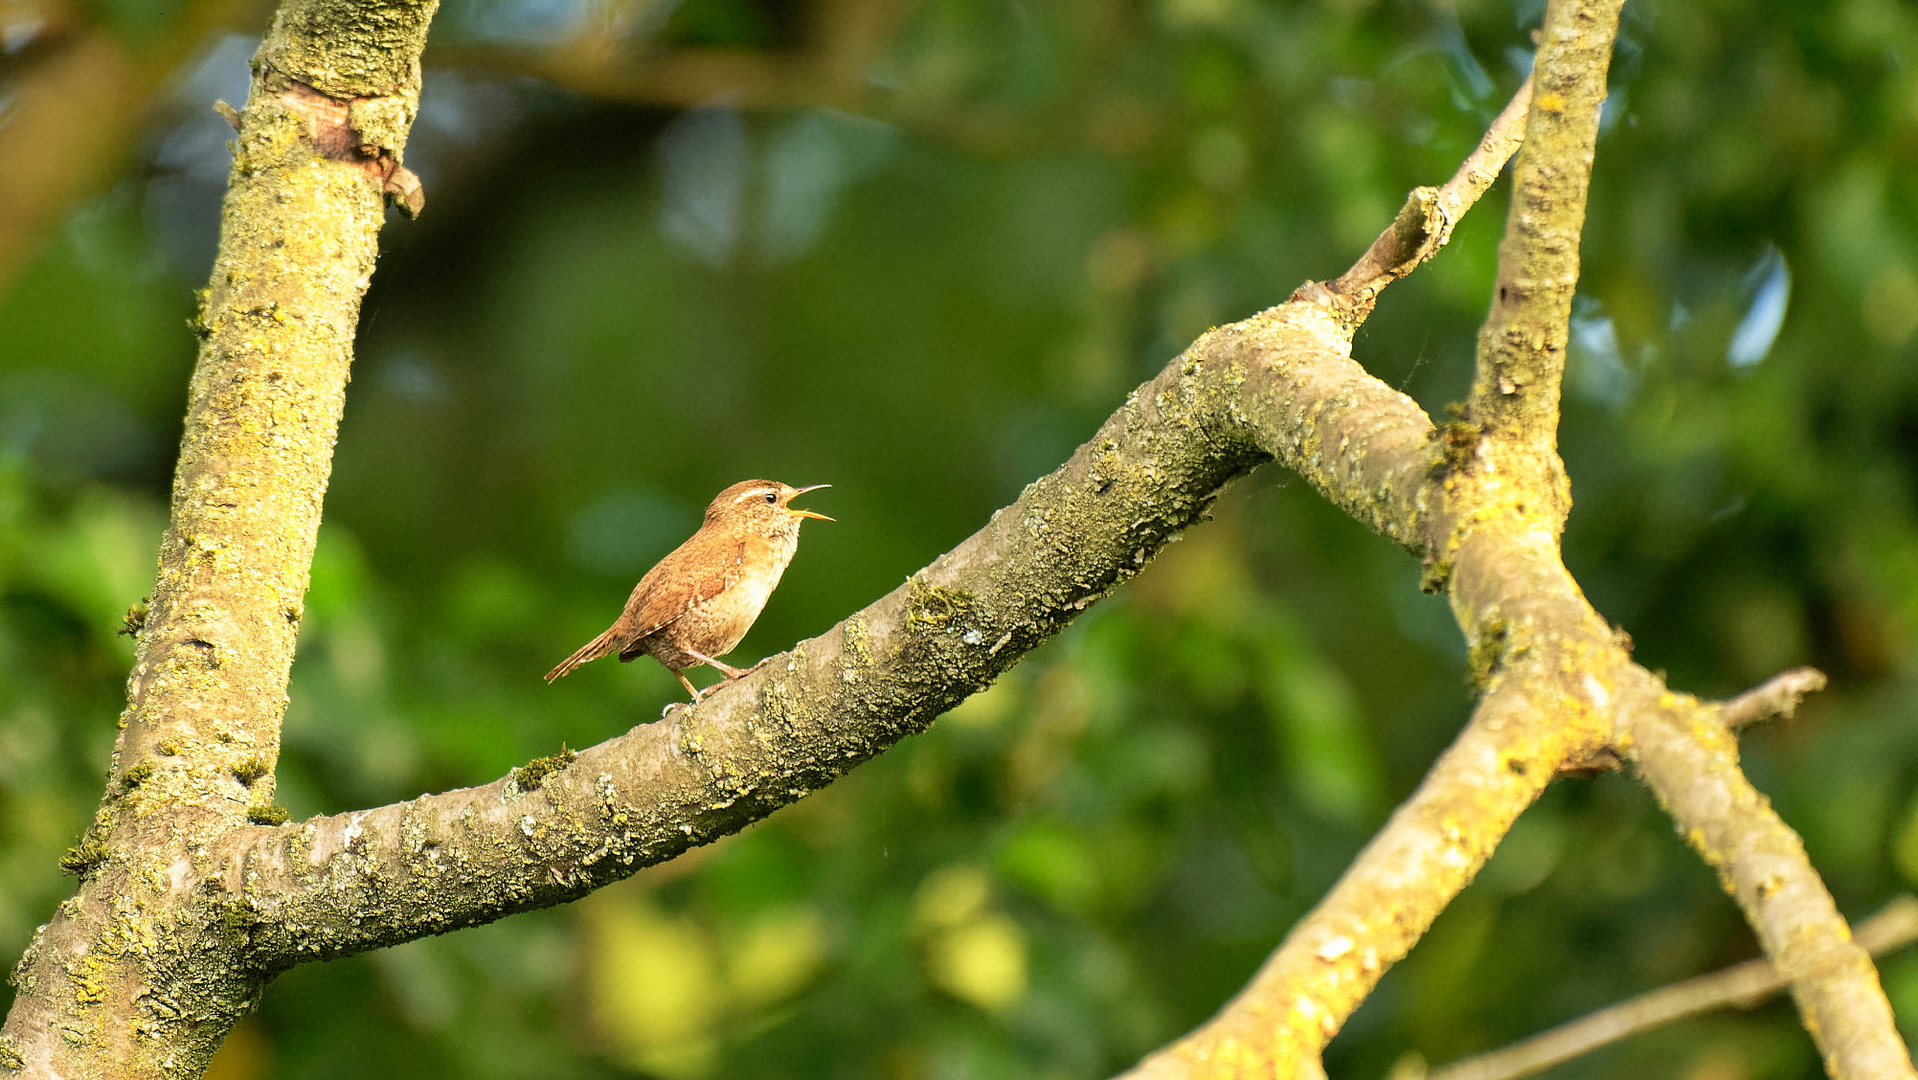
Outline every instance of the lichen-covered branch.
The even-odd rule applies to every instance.
[[[1716,710],[1673,695],[1650,673],[1630,662],[1626,646],[1589,605],[1563,565],[1556,542],[1570,503],[1556,441],[1558,397],[1592,152],[1619,0],[1553,0],[1535,70],[1537,82],[1500,261],[1498,296],[1480,338],[1478,377],[1466,415],[1438,432],[1424,478],[1363,452],[1346,467],[1369,482],[1326,488],[1333,498],[1391,536],[1392,523],[1420,525],[1423,536],[1399,538],[1427,561],[1426,587],[1445,591],[1470,645],[1471,674],[1487,694],[1464,734],[1323,902],[1295,927],[1247,988],[1207,1025],[1143,1062],[1135,1074],[1153,1078],[1321,1077],[1319,1052],[1386,967],[1404,954],[1473,873],[1551,774],[1632,756],[1690,840],[1735,888],[1768,951],[1788,977],[1835,1076],[1910,1076],[1910,1065],[1868,958],[1855,947],[1802,847],[1736,768],[1730,735]],[[1349,276],[1319,294],[1327,311],[1366,311],[1364,288],[1385,275],[1399,251],[1420,252],[1435,196],[1414,201]],[[1501,763],[1517,777],[1489,782]],[[1390,413],[1369,407],[1357,423]],[[1353,488],[1376,495],[1355,506]]]
[[[1916,1074],[1869,956],[1856,942],[1798,838],[1738,769],[1736,740],[1710,707],[1686,696],[1667,694],[1657,705],[1622,718],[1621,743],[1639,774],[1674,818],[1682,836],[1719,875],[1723,887],[1737,900],[1771,961],[1788,981],[1807,1027],[1822,1052],[1829,1075],[1838,1078],[1910,1078]]]
[[[68,862],[84,881],[20,963],[16,1005],[0,1038],[0,1066],[38,1076],[192,1077],[273,974],[302,961],[349,954],[564,901],[760,819],[882,751],[983,686],[1143,566],[1235,477],[1275,457],[1357,518],[1425,560],[1427,588],[1448,594],[1484,696],[1466,730],[1333,890],[1214,1021],[1139,1066],[1147,1077],[1318,1077],[1322,1046],[1480,867],[1513,821],[1560,770],[1629,756],[1744,904],[1839,1076],[1911,1076],[1881,991],[1793,836],[1737,772],[1724,710],[1675,696],[1637,664],[1565,570],[1556,542],[1569,504],[1553,431],[1585,189],[1618,0],[1553,0],[1478,381],[1465,416],[1442,427],[1351,359],[1352,333],[1385,285],[1431,255],[1510,154],[1516,103],[1450,184],[1422,191],[1355,269],[1329,285],[1308,282],[1284,305],[1209,333],[1137,393],[1066,463],[893,593],[691,708],[579,753],[532,763],[492,784],[287,826],[268,822],[281,710],[357,318],[387,196],[418,213],[419,186],[401,164],[432,0],[289,0],[262,47],[240,137],[158,580],[102,811]]]
[[[1556,0],[1548,6],[1534,68],[1534,91],[1522,145],[1514,167],[1514,185],[1490,313],[1480,332],[1477,369],[1466,417],[1501,447],[1499,467],[1536,473],[1550,490],[1550,509],[1562,519],[1571,501],[1556,447],[1560,390],[1569,331],[1569,314],[1579,272],[1579,243],[1607,73],[1622,0]]]
[[[1662,687],[1625,658],[1564,568],[1550,534],[1510,529],[1483,528],[1459,551],[1452,583],[1455,607],[1484,630],[1473,652],[1473,676],[1486,691],[1468,726],[1321,903],[1297,923],[1247,987],[1209,1023],[1146,1060],[1128,1076],[1143,1080],[1220,1080],[1323,1077],[1319,1053],[1388,968],[1406,955],[1448,903],[1469,883],[1513,823],[1563,767],[1598,755],[1611,741],[1615,712],[1654,700]]]
[[[40,931],[14,974],[19,993],[0,1038],[0,1061],[36,1076],[128,1078],[197,1075],[230,1025],[258,996],[260,973],[230,929],[173,891],[192,853],[269,805],[288,676],[349,367],[359,304],[373,268],[385,199],[418,98],[418,57],[435,0],[296,0],[282,8],[256,59],[257,80],[243,117],[223,213],[220,249],[197,324],[201,338],[167,528],[102,807],[65,864],[83,878],[81,888]]]
[[[1267,458],[1222,419],[1232,393],[1230,350],[1207,338],[1135,394],[1063,468],[1036,482],[976,534],[879,601],[690,709],[676,708],[663,720],[582,752],[532,785],[513,775],[493,784],[273,829],[241,830],[196,862],[197,877],[217,884],[246,925],[254,957],[270,968],[367,949],[566,900],[744,826],[816,789],[915,731],[985,684],[1144,565],[1176,532],[1197,520],[1224,483]]]
[[[1322,285],[1308,282],[1286,304],[1248,320],[1214,330],[1197,345],[1231,350],[1237,358],[1228,377],[1237,392],[1224,403],[1230,415],[1256,443],[1361,522],[1419,555],[1427,549],[1427,506],[1420,496],[1433,463],[1431,419],[1409,397],[1370,375],[1350,357],[1351,335],[1356,326],[1349,309]]]
[[[537,787],[514,775],[488,785],[273,829],[239,830],[197,861],[192,880],[214,883],[247,927],[254,955],[269,968],[376,947],[569,899],[736,829],[818,788],[896,742],[979,688],[1143,566],[1170,537],[1197,520],[1224,483],[1275,455],[1379,531],[1417,545],[1424,520],[1413,495],[1431,469],[1431,422],[1411,400],[1367,375],[1350,357],[1350,322],[1325,303],[1298,300],[1208,334],[1131,398],[1065,466],[1031,486],[976,534],[886,597],[706,701],[537,771]]]
[[[1334,483],[1314,482],[1353,514],[1425,558],[1427,588],[1446,591],[1471,647],[1473,678],[1486,692],[1468,727],[1322,902],[1295,926],[1247,987],[1207,1024],[1142,1062],[1129,1076],[1152,1080],[1322,1077],[1321,1050],[1391,965],[1401,959],[1476,872],[1515,820],[1561,769],[1605,755],[1619,708],[1654,698],[1662,687],[1630,662],[1563,566],[1555,541],[1563,515],[1562,474],[1553,441],[1531,446],[1534,468],[1500,468],[1511,441],[1485,438],[1487,424],[1460,422],[1421,432],[1415,448],[1377,380],[1359,379],[1314,399],[1303,418],[1264,411],[1262,429],[1288,464],[1314,465],[1324,444],[1311,417],[1357,403],[1338,435],[1341,450],[1357,435],[1361,450]],[[1514,103],[1447,189],[1421,189],[1354,268],[1329,286],[1301,289],[1294,301],[1314,301],[1327,323],[1368,313],[1379,289],[1429,256],[1450,232],[1452,202],[1482,192],[1508,150],[1519,105]],[[1572,260],[1558,267],[1564,299],[1557,332],[1562,340],[1576,273],[1576,243],[1588,167],[1573,174],[1573,190],[1551,190],[1559,208],[1547,218],[1562,227],[1564,203],[1573,201]],[[1553,309],[1527,290],[1487,324],[1549,322]],[[1563,49],[1537,57],[1537,80],[1565,93],[1569,57]],[[1561,138],[1536,151],[1528,136],[1529,175],[1561,174],[1550,153],[1564,153]],[[1599,34],[1597,66],[1586,63],[1570,81],[1595,79],[1601,99],[1610,34]],[[1528,238],[1510,224],[1499,271],[1504,282]],[[1582,6],[1556,3],[1547,24],[1581,21]],[[1530,221],[1538,208],[1516,196],[1511,222]],[[1363,435],[1383,425],[1386,446],[1398,453],[1378,453]],[[1562,110],[1562,102],[1532,98],[1533,126],[1542,107]],[[1249,414],[1273,394],[1247,394]]]
[[[1464,733],[1323,902],[1299,922],[1249,985],[1208,1024],[1143,1062],[1134,1074],[1151,1078],[1322,1077],[1319,1052],[1388,966],[1403,956],[1489,855],[1513,820],[1560,770],[1614,759],[1629,746],[1646,753],[1643,740],[1617,736],[1621,725],[1661,711],[1672,698],[1658,679],[1637,665],[1564,568],[1556,542],[1569,503],[1556,447],[1557,398],[1597,116],[1619,4],[1616,0],[1554,0],[1536,67],[1537,84],[1500,263],[1499,294],[1480,340],[1479,379],[1467,418],[1447,425],[1427,454],[1428,473],[1385,472],[1394,482],[1353,485],[1377,493],[1387,534],[1395,505],[1417,508],[1395,516],[1423,531],[1405,544],[1426,558],[1428,588],[1445,590],[1470,645],[1471,675],[1487,693]],[[1389,230],[1352,272],[1324,293],[1326,308],[1366,311],[1364,292],[1405,250],[1417,258],[1438,195],[1407,203],[1414,227]],[[1818,925],[1817,945],[1798,946],[1823,958],[1842,937]],[[1789,871],[1830,903],[1807,861]],[[1867,960],[1868,989],[1888,1017]],[[1365,452],[1353,470],[1381,469]],[[1341,283],[1362,302],[1342,304]],[[1808,1027],[1823,1023],[1823,1015],[1807,1008]],[[1366,519],[1335,487],[1333,497]],[[1829,976],[1860,978],[1855,966]],[[1863,1026],[1885,1033],[1868,1012]],[[1748,820],[1736,835],[1753,838]]]
[[[1751,1008],[1785,988],[1789,983],[1769,959],[1761,957],[1645,993],[1513,1044],[1432,1070],[1426,1080],[1519,1080],[1631,1036],[1691,1016],[1727,1007]],[[1856,942],[1872,956],[1881,956],[1918,942],[1918,899],[1904,894],[1858,927]]]

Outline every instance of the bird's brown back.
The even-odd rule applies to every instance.
[[[647,638],[669,628],[731,587],[742,575],[746,549],[745,537],[724,529],[715,529],[708,523],[657,564],[637,584],[613,629],[622,660],[629,660],[646,651],[640,645]]]

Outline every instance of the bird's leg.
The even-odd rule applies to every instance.
[[[673,674],[689,692],[693,704],[699,704],[703,693],[698,689],[684,676],[683,672],[677,669],[673,669]]]
[[[728,681],[736,680],[746,675],[748,671],[733,667],[718,660],[688,648],[681,647],[681,651],[701,662],[721,671],[726,676]]]

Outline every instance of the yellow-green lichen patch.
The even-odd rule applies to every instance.
[[[1436,428],[1434,435],[1437,453],[1428,474],[1432,480],[1441,480],[1452,474],[1465,471],[1471,463],[1484,430],[1481,425],[1456,414],[1454,418]],[[1458,409],[1456,405],[1448,408]]]
[[[95,951],[81,956],[65,965],[65,971],[72,985],[73,1001],[79,1004],[95,1004],[105,1001],[107,997],[107,985],[115,973],[115,957]]]
[[[1510,629],[1504,619],[1494,616],[1483,624],[1468,651],[1466,677],[1470,686],[1477,692],[1483,692],[1489,684],[1491,677],[1497,670],[1504,656]]]
[[[792,730],[798,717],[795,698],[786,684],[777,680],[768,679],[759,687],[757,704],[759,716],[763,719],[762,729],[770,724]]]
[[[267,775],[270,770],[266,762],[258,754],[236,762],[231,767],[232,774],[244,785],[250,786],[258,780]]]
[[[8,1035],[0,1035],[0,1068],[13,1073],[18,1073],[24,1069],[25,1063],[12,1036]]]
[[[285,808],[273,802],[249,807],[247,816],[249,821],[254,824],[273,826],[283,824],[290,819],[290,812]]]
[[[855,614],[844,621],[842,634],[844,652],[856,665],[865,666],[872,662],[870,628],[865,617],[860,614]]]
[[[222,929],[232,936],[245,936],[261,922],[259,915],[250,902],[243,898],[221,906],[220,913],[220,924]]]
[[[412,118],[406,99],[393,96],[356,99],[349,107],[348,123],[360,138],[360,145],[375,147],[392,153],[397,158],[403,151]]]
[[[128,768],[122,775],[122,784],[124,788],[129,789],[136,787],[150,779],[156,769],[152,761],[141,761]]]
[[[562,744],[561,751],[557,754],[533,759],[513,772],[513,779],[522,791],[538,790],[547,777],[568,767],[576,759],[577,754]]]
[[[107,845],[96,838],[86,837],[69,849],[57,861],[62,871],[84,879],[108,859],[112,853]]]
[[[909,582],[906,628],[910,633],[943,628],[966,614],[974,607],[975,597],[970,592],[942,588],[915,576]]]

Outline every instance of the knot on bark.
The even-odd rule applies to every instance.
[[[407,101],[397,96],[336,98],[309,85],[268,69],[262,73],[262,83],[280,105],[305,122],[308,142],[323,157],[358,167],[378,183],[383,194],[410,218],[417,218],[424,206],[424,193],[419,177],[401,164],[405,138],[412,119]]]

